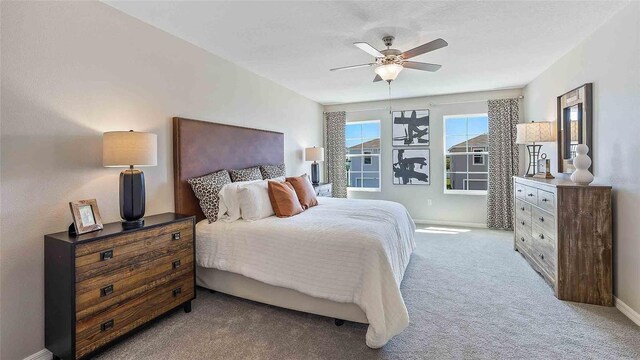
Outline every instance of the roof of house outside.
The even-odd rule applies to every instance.
[[[466,145],[470,149],[474,147],[484,147],[484,148],[488,147],[488,134],[482,134],[474,137],[465,142],[461,142],[455,145],[451,146],[448,150],[448,152],[466,152]],[[468,143],[468,145],[464,144]]]
[[[357,144],[349,148],[351,151],[351,149],[356,150],[362,147],[363,148],[380,148],[380,140],[381,139],[377,138],[365,142],[363,143]]]

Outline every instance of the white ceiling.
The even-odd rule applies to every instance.
[[[442,64],[442,68],[436,73],[431,73],[405,69],[392,84],[392,98],[400,98],[520,87],[524,86],[603,23],[626,3],[617,1],[534,1],[491,2],[483,1],[453,2],[376,2],[362,1],[340,2],[317,1],[313,2],[178,2],[147,1],[135,2],[106,1],[109,5],[179,37],[322,104],[344,103],[388,99],[388,88],[385,82],[371,83],[375,75],[372,67],[338,72],[328,72],[330,68],[370,62],[373,58],[351,44],[357,41],[365,41],[380,49],[384,48],[381,39],[385,35],[396,36],[394,47],[403,51],[440,37],[450,43],[447,47],[411,60]]]

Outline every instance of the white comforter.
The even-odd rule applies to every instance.
[[[297,290],[310,296],[359,305],[368,318],[369,326],[366,336],[366,344],[373,349],[381,347],[408,326],[409,318],[399,287],[415,246],[414,237],[415,225],[404,206],[390,201],[319,198],[319,205],[293,217],[287,218],[272,217],[252,222],[241,220],[229,223],[221,222],[210,224],[204,221],[197,224],[197,265],[237,273],[268,284]]]

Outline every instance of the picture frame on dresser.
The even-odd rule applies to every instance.
[[[76,235],[79,235],[103,229],[103,226],[96,199],[72,201],[69,204],[73,219],[73,227]]]

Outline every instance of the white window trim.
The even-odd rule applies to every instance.
[[[369,154],[346,154],[347,158],[358,157],[363,157],[363,167],[364,165],[364,157],[378,157],[379,168],[377,172],[373,171],[368,171],[362,170],[357,172],[362,173],[377,173],[379,178],[379,185],[377,188],[361,187],[347,187],[347,191],[368,192],[381,192],[382,178],[382,168],[380,160],[380,156],[382,152],[382,124],[381,120],[366,120],[362,121],[355,121],[347,122],[346,126],[347,125],[354,124],[365,124],[378,123],[380,126],[380,152],[376,154],[375,153]],[[345,142],[349,140],[365,140],[362,138],[345,138]],[[347,179],[350,180],[350,173],[347,174]]]
[[[457,173],[455,172],[447,172],[446,165],[446,156],[451,155],[467,155],[472,154],[476,155],[481,154],[488,154],[488,152],[477,153],[475,152],[465,152],[449,153],[447,148],[446,139],[447,135],[446,126],[448,119],[463,118],[485,116],[489,117],[487,113],[479,113],[475,114],[469,114],[447,115],[443,115],[443,151],[444,155],[443,174],[443,187],[444,185],[443,193],[450,195],[458,195],[487,196],[487,190],[457,190],[447,189],[447,173]],[[467,171],[463,173],[469,174],[474,172],[470,172],[467,165]],[[468,136],[468,133],[463,135]],[[480,172],[488,174],[487,172]]]

